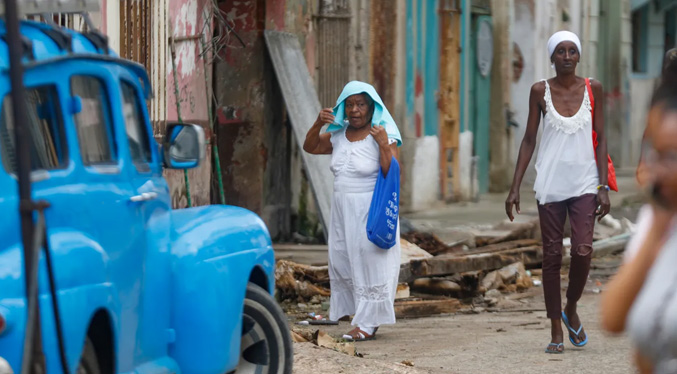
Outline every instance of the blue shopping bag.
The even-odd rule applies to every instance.
[[[371,203],[367,223],[367,233],[368,239],[379,247],[384,249],[388,249],[394,246],[397,240],[397,227],[399,212],[400,170],[399,163],[393,156],[387,176],[383,176],[383,172],[380,168]]]

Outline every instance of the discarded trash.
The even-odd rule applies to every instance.
[[[300,343],[304,342],[308,342],[308,340],[304,337],[298,333],[294,331],[291,331],[292,337],[293,342]]]
[[[533,282],[534,286],[538,287],[542,285],[542,281],[537,279],[534,279]]]
[[[350,356],[356,356],[356,352],[354,343],[346,342],[340,342],[335,339],[325,332],[319,329],[314,335],[314,340],[318,346],[327,348],[335,350],[339,352],[347,354]]]
[[[305,320],[306,321],[301,321],[297,322],[297,325],[303,325],[305,326],[310,325],[309,321]]]

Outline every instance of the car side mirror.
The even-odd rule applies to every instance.
[[[198,167],[205,155],[206,144],[204,131],[202,127],[194,124],[170,123],[167,127],[165,138],[163,142],[163,152],[164,164],[166,168],[177,169],[186,169]]]

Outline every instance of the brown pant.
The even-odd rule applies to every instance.
[[[568,302],[575,303],[580,299],[586,283],[589,272],[592,253],[592,243],[597,202],[595,194],[588,194],[560,202],[538,205],[543,245],[543,286],[547,315],[549,319],[561,319],[561,312],[560,273],[562,260],[563,232],[568,211],[572,234],[571,241],[571,261],[569,275],[569,285],[566,295]]]

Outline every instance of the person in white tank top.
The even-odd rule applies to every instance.
[[[535,149],[539,124],[542,114],[544,126],[536,164],[537,176],[534,189],[538,205],[543,244],[543,284],[547,315],[551,322],[551,341],[545,349],[545,353],[562,353],[564,337],[562,323],[566,326],[570,343],[577,347],[582,347],[589,341],[576,310],[586,282],[590,267],[594,221],[596,214],[600,219],[610,211],[607,180],[607,146],[604,132],[603,87],[597,80],[589,81],[576,75],[576,67],[580,60],[581,46],[578,37],[569,31],[561,31],[554,34],[548,42],[548,53],[557,77],[537,82],[532,86],[529,101],[529,112],[526,131],[520,149],[512,186],[505,203],[506,214],[513,221],[513,207],[520,213],[520,186],[525,172]],[[562,258],[563,232],[567,213],[571,224],[572,236],[571,262],[566,306],[562,311],[560,288],[560,271]],[[595,152],[592,137],[593,129],[597,132],[598,145]],[[591,101],[596,97],[601,99],[596,102],[593,121]]]

